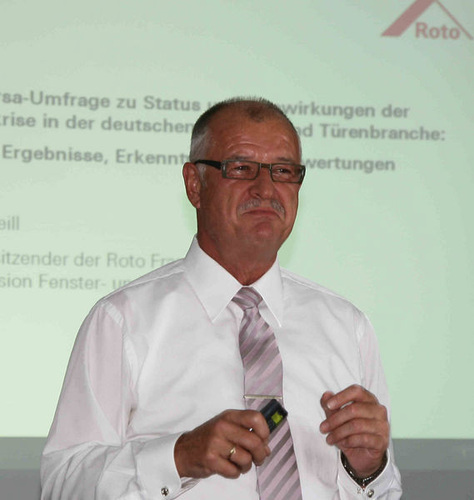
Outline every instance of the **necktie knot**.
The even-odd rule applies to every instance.
[[[260,295],[254,288],[250,287],[242,287],[236,294],[232,300],[237,304],[244,310],[253,308],[258,306],[262,299]]]

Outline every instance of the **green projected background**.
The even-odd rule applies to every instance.
[[[1,0],[0,5],[0,196],[0,367],[3,407],[0,436],[46,436],[51,422],[72,345],[80,323],[97,299],[129,280],[185,254],[195,230],[194,213],[185,196],[180,170],[187,156],[191,123],[213,102],[236,95],[261,95],[282,105],[301,132],[307,175],[301,194],[301,206],[294,233],[280,253],[281,264],[347,297],[368,314],[376,328],[392,397],[393,435],[397,438],[474,438],[474,398],[469,397],[474,340],[473,315],[474,307],[473,150],[474,4],[463,0],[311,1],[276,2],[268,0],[177,2],[150,1],[129,2]]]

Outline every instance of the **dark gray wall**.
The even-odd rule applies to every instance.
[[[404,493],[403,500],[474,500],[474,440],[394,440],[396,461],[402,474]],[[39,465],[41,452],[45,442],[45,438],[0,438],[0,500],[38,500],[40,492],[39,479]]]

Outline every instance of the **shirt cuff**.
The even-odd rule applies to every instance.
[[[190,478],[180,478],[175,464],[174,455],[174,450],[177,439],[182,435],[179,433],[153,439],[146,442],[136,456],[138,476],[145,491],[148,498],[172,500],[196,484],[199,480]]]
[[[375,479],[367,485],[364,489],[353,480],[343,466],[339,451],[338,470],[338,483],[345,491],[347,495],[347,498],[365,498],[372,499],[387,498],[386,495],[391,488],[396,477],[397,477],[396,470],[391,459],[390,450],[387,450],[387,463],[381,474]]]

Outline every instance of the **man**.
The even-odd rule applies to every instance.
[[[213,499],[302,499],[400,498],[400,479],[389,448],[388,397],[373,331],[364,315],[345,300],[319,286],[278,268],[277,251],[291,232],[297,213],[298,195],[304,175],[298,135],[288,118],[269,101],[236,99],[216,105],[201,116],[193,130],[190,159],[182,168],[187,195],[197,214],[197,234],[185,259],[158,269],[102,299],[92,310],[78,334],[42,463],[43,498],[149,499],[154,498]],[[275,359],[249,367],[241,342],[253,323],[256,336],[265,334]],[[260,411],[260,399],[279,397],[288,411],[288,418],[272,435]],[[270,380],[269,365],[280,380],[267,395],[264,391],[248,392],[252,370],[261,374],[260,381]],[[257,302],[246,311],[241,304],[248,296]]]

